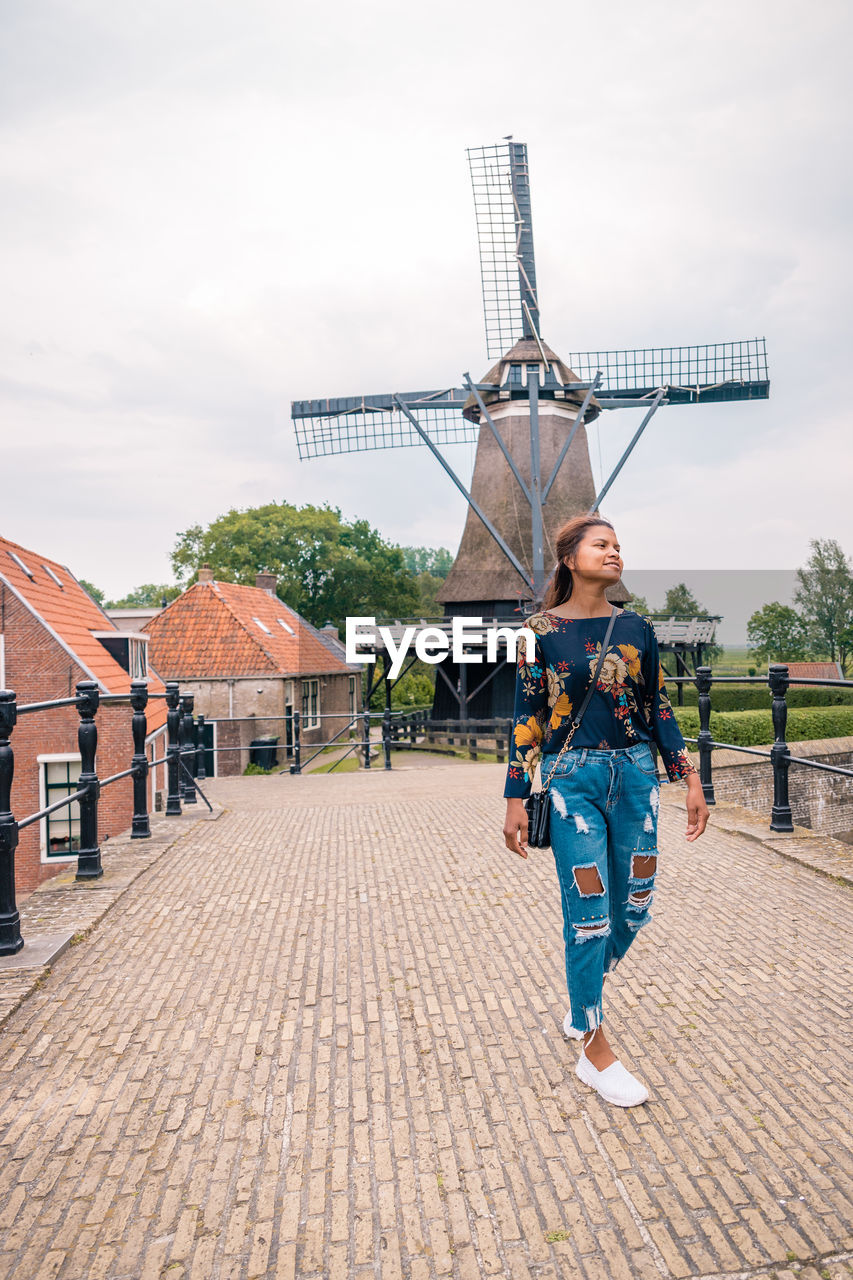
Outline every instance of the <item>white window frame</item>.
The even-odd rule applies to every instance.
[[[147,661],[148,641],[147,637],[131,636],[128,641],[128,673],[131,679],[148,679]]]
[[[168,783],[167,764],[149,767],[149,785],[150,789],[149,802],[149,814],[154,816],[155,812],[158,774],[162,777],[163,784],[160,790],[166,790]],[[157,761],[159,755],[165,758],[167,745],[167,727],[163,726],[146,737],[146,758],[149,747],[151,751],[151,760]]]
[[[40,754],[36,758],[38,770],[39,810],[47,806],[47,800],[46,771],[44,765],[52,763],[75,763],[82,764],[80,752],[67,752],[63,753]],[[78,854],[74,853],[63,855],[48,855],[47,844],[48,818],[44,817],[39,822],[40,844],[40,862],[47,865],[77,862]]]
[[[301,729],[312,729],[320,727],[320,683],[319,678],[308,678],[302,680],[302,691],[301,710],[302,714]],[[312,701],[311,690],[312,685],[316,687],[315,707],[313,714],[305,712],[306,701],[309,707]],[[308,690],[306,699],[306,685]]]

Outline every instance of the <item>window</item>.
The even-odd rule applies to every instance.
[[[75,802],[49,815],[42,821],[43,837],[42,854],[45,861],[56,858],[65,859],[76,856],[80,845],[79,803]],[[41,808],[77,791],[81,762],[79,754],[60,757],[38,757],[41,773]]]
[[[349,676],[349,710],[350,718],[353,719],[357,715],[358,709],[356,701],[356,676]]]
[[[60,589],[64,590],[62,582],[55,572],[47,564],[42,564],[42,567],[45,571]]]
[[[291,636],[295,635],[294,629],[285,621],[281,618],[278,618],[279,623]]]
[[[129,642],[129,651],[128,655],[129,665],[129,673],[132,679],[147,679],[147,640],[133,638]]]
[[[314,679],[302,680],[302,709],[301,714],[302,728],[315,728],[319,726],[319,679]]]

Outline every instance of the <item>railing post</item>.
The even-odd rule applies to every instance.
[[[205,749],[205,717],[203,713],[199,713],[197,717],[196,726],[196,766],[195,775],[200,782],[206,780]]]
[[[134,748],[131,764],[133,771],[133,812],[131,832],[131,839],[149,838],[151,834],[148,807],[148,788],[149,766],[145,751],[145,742],[147,731],[147,718],[145,713],[148,701],[148,690],[147,681],[134,678],[131,682],[131,692],[130,699],[133,712],[131,726]]]
[[[197,804],[197,797],[193,781],[193,765],[195,756],[193,715],[194,699],[194,694],[186,694],[181,697],[182,717],[180,732],[181,754],[182,767],[181,772],[181,797],[183,805],[190,805]]]
[[[80,721],[78,728],[78,742],[81,759],[81,770],[77,789],[86,789],[86,794],[79,799],[80,825],[80,846],[78,853],[76,880],[90,880],[103,876],[100,849],[98,843],[98,806],[100,786],[96,770],[96,760],[98,733],[95,718],[99,705],[99,690],[96,681],[81,681],[76,684],[76,703]]]
[[[18,842],[18,828],[11,811],[11,791],[14,773],[14,755],[9,739],[16,722],[17,709],[15,694],[11,690],[0,691],[0,955],[12,955],[21,950],[24,944],[20,929],[20,917],[16,906],[15,883],[15,852]]]
[[[292,711],[292,762],[290,766],[290,773],[294,775],[301,775],[301,713],[297,710]]]
[[[364,711],[362,719],[362,731],[364,758],[364,767],[369,770],[371,766],[370,757],[370,714],[369,709]]]
[[[768,673],[768,683],[773,695],[771,710],[775,739],[770,755],[773,769],[774,791],[774,801],[771,813],[770,829],[779,832],[793,832],[792,812],[789,803],[788,782],[788,771],[790,763],[790,750],[785,739],[787,715],[786,693],[789,683],[789,670],[787,664],[771,664]]]
[[[382,730],[382,734],[384,757],[384,767],[386,771],[392,769],[391,758],[391,711],[387,706],[383,715]]]
[[[712,776],[712,756],[710,724],[711,701],[710,694],[712,679],[712,669],[706,666],[696,667],[695,682],[698,693],[698,705],[700,725],[697,741],[699,757],[699,774],[705,800],[708,805],[716,804]]]
[[[181,804],[180,755],[180,725],[181,719],[179,686],[177,682],[171,681],[166,683],[167,723],[167,762],[168,792],[165,812],[167,816],[180,816],[182,812]]]

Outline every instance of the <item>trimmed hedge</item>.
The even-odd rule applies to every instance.
[[[710,694],[713,709],[720,712],[755,710],[768,708],[772,699],[769,687],[757,685],[712,685]],[[802,686],[787,689],[786,700],[789,707],[832,706],[836,705],[853,706],[853,689],[835,689],[819,686]],[[693,684],[684,684],[684,707],[698,707],[698,692]],[[677,696],[677,686],[670,681],[667,685],[667,693],[675,708]]]
[[[853,707],[802,707],[789,709],[785,731],[788,742],[853,736]],[[773,745],[774,736],[771,712],[767,710],[711,711],[710,729],[713,740],[743,746]],[[683,735],[696,738],[699,731],[699,709],[673,707],[674,714]],[[695,749],[695,744],[688,743],[688,749]]]

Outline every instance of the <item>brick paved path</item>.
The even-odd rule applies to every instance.
[[[852,1274],[849,998],[853,896],[847,886],[777,853],[763,842],[767,825],[720,805],[703,840],[687,845],[681,787],[662,787],[659,884],[653,921],[607,984],[609,1026],[624,1058],[651,1086],[651,1103],[628,1112],[603,1105],[572,1073],[578,1049],[559,1030],[565,1001],[559,904],[552,855],[538,851],[526,864],[501,850],[500,766],[458,764],[433,769],[310,778],[257,778],[210,786],[227,811],[215,824],[198,824],[135,881],[87,939],[66,955],[0,1031],[0,1277],[94,1280],[265,1277],[581,1277],[598,1280],[656,1277],[846,1277]]]

